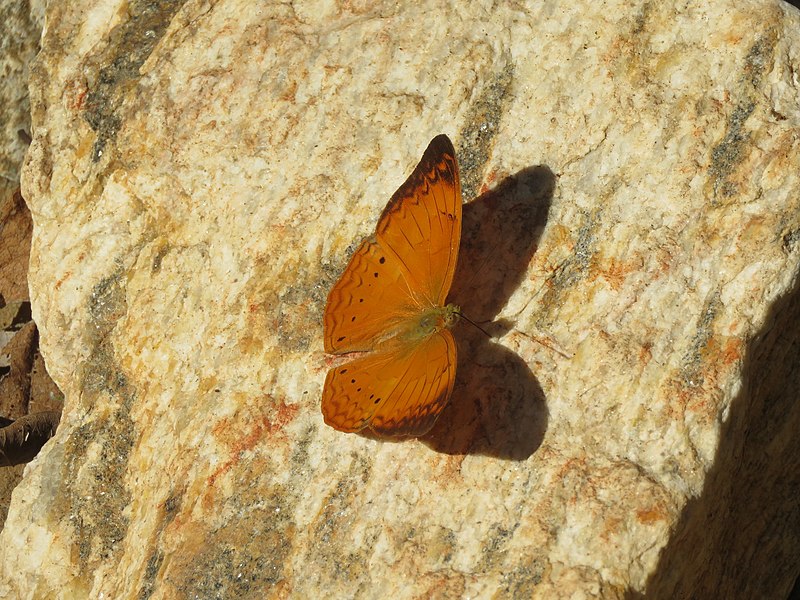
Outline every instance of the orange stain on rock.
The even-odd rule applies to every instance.
[[[667,515],[661,508],[653,507],[643,509],[638,509],[636,512],[636,517],[639,522],[645,525],[651,525],[654,523],[667,520]]]
[[[223,419],[218,422],[211,431],[214,436],[223,446],[228,446],[230,458],[223,463],[208,477],[208,486],[213,487],[218,477],[226,473],[240,461],[243,455],[263,442],[268,443],[277,437],[284,438],[283,430],[296,416],[299,411],[299,406],[294,404],[290,405],[281,400],[272,404],[271,411],[269,405],[262,414],[254,414],[255,410],[245,410],[231,418]],[[267,401],[271,400],[271,396],[265,396]]]
[[[58,279],[54,285],[54,289],[56,290],[60,289],[64,282],[72,276],[72,271],[68,271],[59,279]]]
[[[483,182],[479,190],[479,195],[484,194],[492,188],[497,179],[498,172],[495,170],[493,170],[488,173]]]
[[[639,359],[642,364],[648,364],[652,358],[652,342],[647,342],[641,346],[639,353]]]
[[[640,261],[623,261],[612,256],[607,262],[601,264],[599,260],[591,265],[590,272],[590,279],[594,279],[601,277],[607,282],[613,290],[617,291],[621,289],[625,281],[630,274],[641,269],[642,266]]]

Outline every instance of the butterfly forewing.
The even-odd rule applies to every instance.
[[[452,144],[446,136],[440,135],[431,142],[420,162],[406,181],[393,196],[378,222],[375,237],[361,244],[342,275],[329,294],[324,317],[324,349],[332,354],[373,349],[396,329],[399,324],[426,308],[443,305],[453,278],[460,239],[461,195],[457,165]]]
[[[376,433],[386,435],[422,435],[430,429],[446,404],[454,385],[456,360],[456,346],[451,333],[446,329],[425,338],[421,343],[388,344],[385,348],[329,371],[323,392],[322,407],[325,422],[340,431],[355,432],[368,427]]]
[[[380,218],[376,231],[379,244],[397,257],[420,303],[429,306],[440,306],[444,304],[451,285],[455,269],[460,240],[462,202],[458,169],[452,144],[446,136],[440,135],[432,140],[415,170],[393,196]]]
[[[384,337],[405,320],[414,315],[418,310],[412,299],[412,294],[395,257],[387,253],[374,241],[366,240],[355,252],[347,268],[329,294],[324,317],[324,340],[326,353],[338,353],[371,350]]]

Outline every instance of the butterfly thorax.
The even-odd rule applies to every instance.
[[[422,339],[442,330],[451,328],[455,323],[460,312],[460,308],[454,304],[449,304],[443,307],[439,306],[432,307],[421,312],[414,319],[409,322],[408,328],[404,331],[398,333],[398,337],[409,340],[416,339]]]

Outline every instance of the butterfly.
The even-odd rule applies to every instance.
[[[458,306],[445,303],[455,272],[461,233],[462,201],[458,167],[453,145],[446,135],[439,135],[432,140],[415,169],[390,199],[379,219],[374,234],[359,246],[339,279],[329,292],[324,315],[324,349],[330,354],[364,353],[352,361],[328,370],[322,394],[322,412],[326,424],[342,432],[357,432],[367,428],[379,436],[420,436],[429,431],[447,403],[454,387],[457,354],[455,341],[450,330],[461,314]]]

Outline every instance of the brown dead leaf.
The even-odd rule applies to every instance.
[[[32,221],[30,213],[22,197],[19,188],[13,194],[0,199],[0,295],[7,303],[23,301],[29,301],[27,279],[32,231]]]
[[[45,411],[29,414],[0,429],[0,466],[12,466],[26,463],[33,459],[47,440],[54,434],[59,422],[61,415],[60,411]]]
[[[0,379],[0,416],[14,420],[24,416],[29,413],[30,385],[30,375],[34,362],[34,357],[38,344],[38,336],[36,326],[33,321],[28,321],[11,339],[2,351],[2,359],[6,366],[0,368],[0,374],[5,369],[5,376]]]

